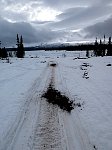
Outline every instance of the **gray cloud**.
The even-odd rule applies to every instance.
[[[0,18],[0,40],[1,40],[3,45],[8,45],[12,44],[11,45],[15,44],[16,40],[16,35],[17,33],[24,36],[25,42],[35,42],[36,40],[35,30],[36,31],[30,24],[24,22],[18,23],[11,23],[7,21],[4,19]]]
[[[23,35],[24,41],[24,43],[28,44],[35,43],[35,44],[43,42],[50,42],[63,41],[63,38],[69,33],[60,31],[56,32],[49,29],[43,28],[42,28],[38,26],[38,29],[36,29],[28,23],[24,22],[13,23],[9,22],[4,19],[0,17],[0,40],[2,41],[2,45],[5,46],[15,46],[16,42],[16,38],[17,32],[19,35]]]
[[[19,1],[11,0],[0,0],[0,15],[3,17],[0,17],[0,39],[4,45],[9,45],[11,42],[11,45],[15,45],[16,41],[16,34],[18,33],[23,35],[25,44],[26,43],[34,43],[58,41],[68,41],[83,40],[84,34],[88,35],[85,37],[91,38],[95,36],[102,36],[103,33],[104,35],[104,30],[106,35],[112,34],[111,30],[112,20],[111,22],[112,17],[108,19],[107,18],[112,15],[112,0],[90,0],[56,0],[57,1],[51,0],[17,0]],[[37,19],[39,18],[34,17],[35,13],[39,12],[41,10],[37,8],[39,8],[43,9],[47,8],[61,12],[60,13],[60,14],[56,16],[56,19],[48,21],[44,20],[41,21]],[[80,31],[77,30],[80,29]],[[73,31],[76,30],[78,31]]]
[[[89,1],[91,0],[77,0],[79,1],[75,0],[55,0],[57,1],[49,0],[43,0],[44,4],[52,7],[62,9],[66,9],[70,8],[74,6],[78,6],[76,5],[81,6],[86,5],[90,5],[95,2],[94,1],[94,0]]]
[[[111,14],[112,6],[108,6],[108,5],[103,6],[103,4],[96,4],[98,5],[94,4],[96,5],[85,7],[76,7],[65,10],[63,13],[57,16],[59,20],[58,22],[50,24],[55,28],[67,28],[74,27],[74,29],[83,28],[86,26],[97,23],[98,22],[102,20],[104,20],[107,15]]]
[[[106,20],[102,22],[100,22],[91,26],[88,27],[83,30],[86,32],[86,37],[88,38],[95,37],[93,38],[98,37],[100,38],[104,36],[104,34],[108,36],[108,37],[111,36],[112,36],[112,16]]]

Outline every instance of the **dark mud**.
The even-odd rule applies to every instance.
[[[61,109],[65,110],[70,113],[73,108],[74,110],[74,105],[73,101],[72,101],[66,96],[62,94],[61,93],[61,92],[55,89],[52,85],[53,84],[50,84],[47,90],[42,96],[42,97],[46,98],[48,102],[53,104],[54,105],[58,105]]]

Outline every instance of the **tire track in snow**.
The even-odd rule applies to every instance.
[[[26,150],[26,149],[28,150],[28,141],[26,141],[26,134],[29,136],[31,136],[26,133],[25,132],[25,128],[29,122],[30,126],[30,133],[32,132],[33,128],[32,128],[36,122],[37,116],[35,116],[36,118],[34,119],[33,120],[31,125],[31,119],[36,115],[38,115],[38,109],[37,111],[39,104],[39,95],[43,90],[45,86],[45,82],[47,77],[49,73],[49,70],[46,66],[40,75],[34,82],[32,86],[29,90],[28,93],[28,98],[27,96],[26,101],[23,106],[21,111],[16,118],[15,122],[11,124],[13,125],[11,126],[10,126],[8,130],[4,136],[3,139],[0,144],[0,150],[18,150],[22,149]],[[23,144],[26,143],[26,145]],[[30,120],[29,118],[30,116]],[[35,113],[36,111],[36,114]],[[28,128],[27,129],[28,131]],[[28,140],[28,137],[27,138]],[[19,140],[20,139],[22,140]],[[22,143],[19,143],[20,142]]]
[[[48,103],[45,98],[42,98],[41,101],[40,107],[40,111],[38,120],[37,125],[35,129],[34,139],[33,146],[33,150],[62,150],[61,137],[61,127],[59,121],[59,115],[58,110],[59,110],[58,106],[53,105]],[[53,85],[55,81],[55,71],[53,67],[51,67],[51,71],[50,80],[48,80],[46,87],[47,88],[49,83],[52,82]]]
[[[37,127],[35,131],[34,141],[33,146],[33,150],[60,150],[62,149],[61,144],[60,126],[59,121],[58,110],[57,106],[52,106],[54,105],[50,104],[43,98],[41,102],[41,107],[40,111],[39,118],[37,125]]]
[[[42,94],[44,88],[44,90],[45,90],[50,80],[50,76],[54,81],[55,85],[65,92],[67,92],[67,87],[63,86],[65,81],[62,75],[60,70],[58,68],[57,70],[58,76],[53,70],[53,76],[52,73],[52,69],[50,73],[49,70],[46,66],[46,68],[38,79],[39,80],[35,81],[31,89],[30,90],[30,95],[27,100],[25,104],[21,113],[17,116],[17,120],[16,121],[10,129],[6,136],[5,136],[3,140],[2,149],[0,150],[92,150],[92,149],[87,138],[86,139],[86,134],[82,134],[84,133],[83,129],[80,124],[80,120],[78,123],[77,121],[78,119],[77,114],[75,115],[76,119],[72,114],[66,114],[65,112],[61,112],[58,107],[48,103],[44,98],[40,101],[40,94]],[[31,122],[30,118],[34,117],[32,122]],[[61,78],[59,74],[61,74],[62,78]],[[37,106],[39,110],[37,112]],[[28,126],[28,123],[30,123],[30,126]],[[58,85],[59,82],[62,83]],[[88,146],[85,146],[85,142],[86,144]],[[27,127],[27,130],[24,129]],[[29,118],[29,114],[30,112],[30,116]],[[80,130],[79,132],[79,128],[80,126]],[[77,123],[74,122],[76,121]]]
[[[67,150],[94,150],[93,146],[90,141],[87,134],[84,129],[80,120],[77,110],[72,110],[74,111],[70,113],[72,114],[67,114],[66,112],[60,115],[60,119],[62,123],[63,127],[63,130],[66,130],[64,131],[63,132],[66,140]],[[64,93],[66,92],[66,95],[71,98],[70,91],[68,90],[65,78],[63,76],[63,71],[62,66],[60,69],[60,65],[57,69],[57,76],[56,74],[57,78],[57,85],[56,85],[59,90]]]

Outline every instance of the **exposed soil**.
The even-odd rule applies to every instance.
[[[51,65],[49,66],[56,67],[57,64],[56,63],[52,63],[53,64],[49,64]]]
[[[48,102],[54,104],[54,105],[58,105],[61,109],[68,111],[66,112],[72,112],[70,111],[75,108],[74,107],[73,101],[72,101],[66,96],[62,94],[61,93],[61,92],[55,89],[52,85],[53,84],[50,84],[47,90],[42,96],[42,97],[46,98]]]
[[[107,64],[107,66],[112,66],[112,64]]]

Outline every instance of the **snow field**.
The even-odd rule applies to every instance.
[[[67,61],[61,60],[59,60],[61,71],[65,81],[65,87],[67,87],[70,93],[75,100],[75,101],[79,102],[83,104],[81,108],[78,108],[78,115],[80,119],[82,126],[86,132],[87,135],[91,144],[94,147],[99,150],[103,150],[108,149],[106,150],[111,150],[112,146],[111,142],[112,140],[112,132],[111,128],[112,120],[111,121],[112,113],[112,109],[111,111],[112,105],[112,80],[111,76],[112,72],[112,68],[107,66],[108,63],[112,64],[112,58],[110,57],[99,57],[97,58],[91,58],[83,60],[73,60],[69,57]],[[83,63],[88,63],[89,65],[88,67],[84,67],[87,69],[89,78],[87,79],[86,79],[82,77],[85,70],[81,70],[80,67]],[[75,110],[73,110],[73,115],[75,114]]]
[[[0,150],[17,150],[21,149],[28,150],[32,149],[32,146],[35,149],[42,147],[43,149],[43,143],[46,141],[46,137],[42,136],[42,142],[39,136],[35,136],[36,132],[38,135],[48,120],[48,116],[52,114],[52,109],[46,113],[49,106],[46,101],[42,102],[44,106],[40,114],[40,121],[39,118],[39,112],[42,105],[40,103],[40,96],[45,89],[48,84],[50,76],[50,72],[47,68],[47,63],[52,60],[59,62],[55,72],[55,86],[61,91],[75,101],[80,103],[82,107],[77,107],[69,114],[63,112],[54,108],[55,112],[54,116],[54,121],[53,128],[58,127],[56,134],[59,133],[59,137],[55,136],[59,144],[58,143],[57,149],[65,149],[70,150],[74,149],[83,150],[112,150],[112,131],[111,127],[112,123],[112,77],[112,66],[107,66],[107,64],[112,64],[112,57],[94,57],[87,59],[73,59],[79,57],[85,57],[85,53],[73,52],[64,52],[66,51],[58,52],[51,52],[39,51],[37,52],[27,52],[26,58],[22,59],[11,58],[11,63],[3,63],[3,61],[0,61]],[[88,74],[89,79],[83,78],[85,70]],[[51,138],[52,140],[52,135],[55,135],[52,131]],[[30,58],[30,56],[36,57],[38,58]],[[36,141],[37,145],[34,147]],[[37,128],[40,124],[41,127]],[[41,141],[38,144],[37,141]],[[53,122],[52,118],[50,121]],[[46,134],[46,132],[41,132]],[[55,119],[55,115],[57,116]],[[49,150],[49,144],[48,147]]]

